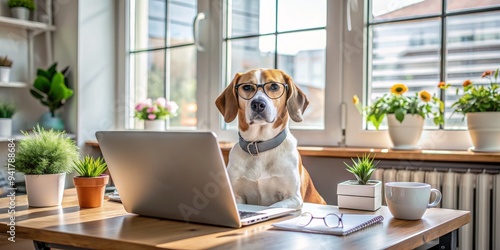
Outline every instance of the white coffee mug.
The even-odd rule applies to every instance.
[[[440,191],[432,188],[429,184],[416,182],[389,182],[385,184],[385,197],[387,205],[392,215],[397,219],[412,220],[417,220],[422,218],[427,209],[437,206],[441,200],[442,196]],[[433,202],[429,204],[431,192],[436,196]]]

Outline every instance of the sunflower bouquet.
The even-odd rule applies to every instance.
[[[425,90],[420,91],[413,96],[409,96],[403,95],[408,91],[408,87],[404,84],[399,83],[392,85],[390,92],[378,98],[369,106],[363,107],[358,97],[354,94],[353,102],[360,113],[366,115],[367,122],[371,122],[378,131],[380,125],[387,114],[394,114],[396,119],[400,122],[403,122],[406,114],[415,114],[419,115],[423,118],[433,118],[433,120],[436,125],[443,124],[444,120],[443,114],[444,110],[444,105],[442,101]]]

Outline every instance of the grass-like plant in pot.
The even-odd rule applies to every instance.
[[[375,156],[372,157],[370,154],[364,154],[360,159],[359,155],[356,160],[351,158],[353,164],[344,163],[347,167],[347,171],[353,174],[356,178],[356,180],[349,180],[338,184],[337,189],[339,207],[344,208],[356,209],[374,211],[381,207],[381,196],[382,182],[377,180],[369,180],[376,169],[377,162],[375,162]]]
[[[86,156],[82,159],[74,162],[74,170],[79,174],[73,178],[73,182],[76,188],[78,197],[79,205],[82,208],[89,208],[100,207],[103,203],[105,188],[109,181],[109,175],[103,174],[107,169],[107,165],[102,158],[99,157],[95,159],[89,156]]]
[[[0,137],[10,137],[12,134],[12,118],[15,113],[16,109],[14,105],[12,103],[8,102],[0,101]]]
[[[37,125],[31,133],[25,132],[21,132],[26,136],[18,144],[15,159],[15,164],[16,170],[25,174],[26,188],[28,195],[28,200],[29,206],[40,207],[61,205],[64,190],[66,173],[72,172],[74,162],[79,156],[79,151],[74,140],[68,137],[64,131],[47,130]]]

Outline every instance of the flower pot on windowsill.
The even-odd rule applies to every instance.
[[[150,131],[164,131],[165,129],[165,120],[163,119],[158,119],[154,120],[144,120],[144,129]]]
[[[500,112],[472,112],[466,114],[468,129],[472,141],[474,146],[473,151],[478,152],[500,152]]]
[[[399,122],[396,118],[394,114],[387,114],[388,127],[388,131],[393,145],[392,149],[399,150],[412,150],[417,149],[417,145],[420,139],[422,132],[424,124],[424,119],[420,115],[414,114],[406,114],[403,121]]]
[[[362,185],[358,184],[358,181],[352,180],[348,180],[337,185],[338,204],[339,208],[343,208],[361,210],[374,211],[380,208],[382,203],[382,198],[381,194],[382,188],[382,182],[377,180],[372,180],[368,181],[367,185]]]

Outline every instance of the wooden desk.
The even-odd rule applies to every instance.
[[[121,204],[107,201],[102,208],[88,209],[79,209],[74,189],[67,189],[62,206],[45,208],[28,208],[26,196],[16,196],[16,238],[32,239],[37,241],[78,247],[104,249],[269,249],[303,249],[307,248],[370,249],[411,249],[456,230],[470,221],[470,212],[444,209],[429,209],[422,220],[414,221],[406,221],[394,219],[387,208],[383,207],[374,213],[383,215],[385,218],[383,222],[347,236],[339,236],[272,230],[271,223],[291,217],[290,216],[238,229],[227,228],[142,217],[126,213]],[[9,198],[1,198],[0,203],[0,238],[5,240],[8,229],[9,216],[8,212]],[[320,205],[305,204],[303,211],[321,209]],[[340,210],[344,213],[360,213],[354,210]]]

